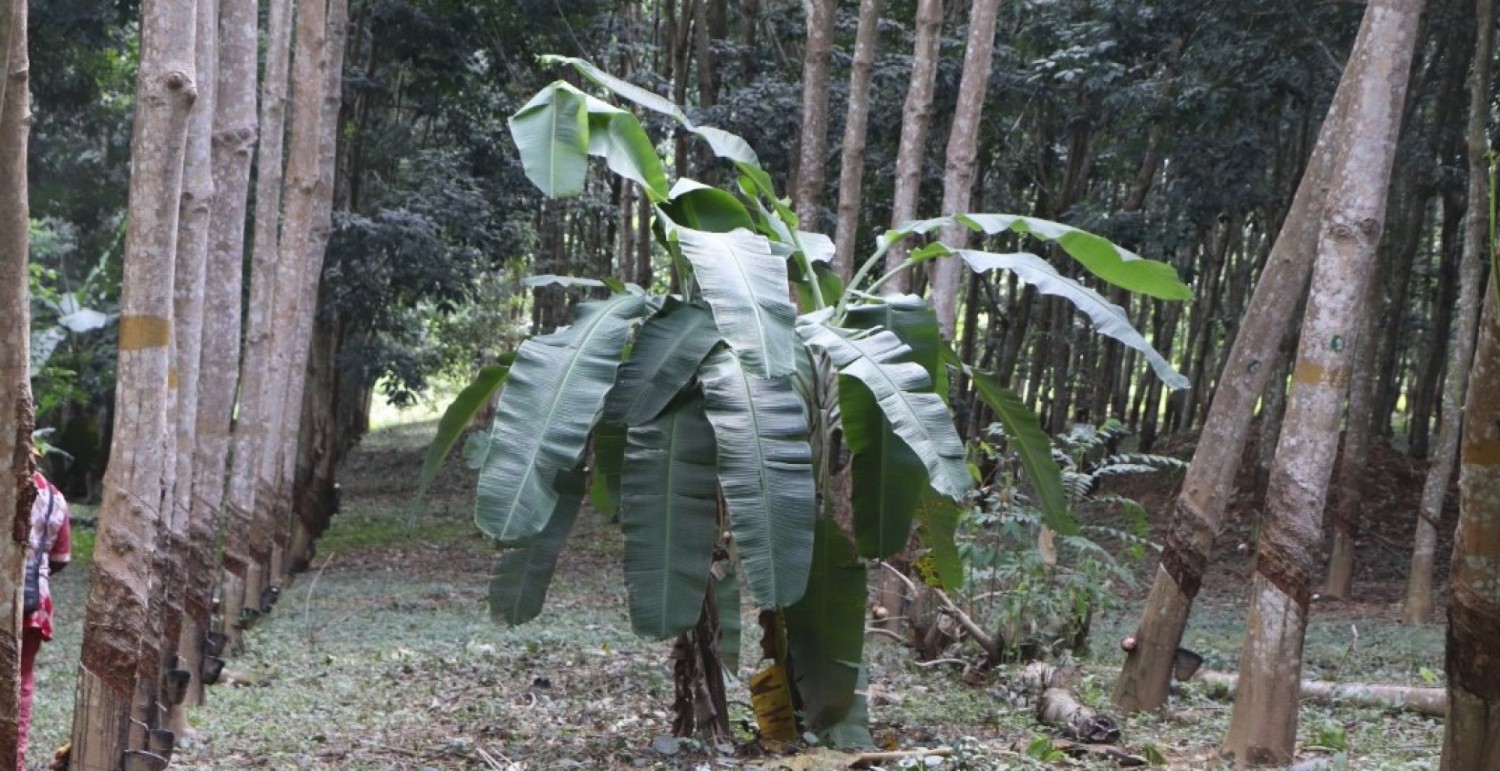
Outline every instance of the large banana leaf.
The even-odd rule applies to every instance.
[[[464,432],[500,387],[509,371],[509,362],[514,358],[513,354],[506,354],[503,363],[483,367],[472,383],[463,389],[445,411],[439,422],[437,430],[424,462],[414,500],[420,501],[433,482],[443,462]]]
[[[717,481],[713,430],[704,413],[702,396],[697,394],[680,401],[651,422],[628,429],[625,472],[622,482],[621,522],[624,533],[624,566],[632,625],[635,633],[657,639],[669,638],[693,627],[701,615],[717,534]]]
[[[861,665],[856,684],[853,701],[843,720],[822,732],[821,738],[828,744],[836,748],[851,749],[874,747],[874,740],[870,731],[867,693],[869,688],[867,667]]]
[[[1190,387],[1190,381],[1171,366],[1131,324],[1124,310],[1106,299],[1093,290],[1060,274],[1042,258],[1028,253],[1014,253],[1006,254],[969,250],[961,250],[956,253],[978,273],[996,269],[1008,270],[1044,294],[1064,297],[1070,301],[1092,321],[1097,331],[1141,352],[1164,383],[1170,387],[1178,389]]]
[[[838,381],[844,439],[851,453],[850,470],[852,477],[851,501],[859,556],[883,559],[901,550],[908,543],[913,514],[924,487],[927,471],[922,461],[903,440],[897,437],[868,387],[856,378],[841,375]]]
[[[1068,254],[1099,278],[1130,291],[1165,300],[1190,300],[1193,296],[1192,290],[1180,281],[1174,268],[1166,263],[1142,258],[1098,235],[1059,222],[1018,215],[969,213],[904,223],[885,235],[885,239],[898,239],[914,233],[926,233],[955,222],[992,236],[1007,231],[1029,234],[1039,239],[1057,243]]]
[[[774,255],[766,238],[743,229],[725,233],[715,233],[674,225],[669,228],[683,255],[690,263],[703,294],[712,309],[715,323],[724,338],[750,371],[762,378],[778,378],[793,371],[796,341],[792,333],[795,311],[788,299],[788,279],[785,261]]]
[[[935,313],[922,298],[912,295],[891,294],[883,297],[882,301],[850,306],[841,325],[851,329],[870,329],[883,328],[892,332],[912,350],[897,360],[914,362],[921,365],[935,384],[939,383],[941,337]]]
[[[718,450],[719,478],[728,510],[736,547],[754,598],[762,607],[785,607],[802,597],[811,557],[815,488],[804,405],[789,377],[766,379],[747,373],[734,353],[722,348],[709,356],[698,374],[704,386],[707,415],[713,427]]]
[[[810,345],[824,349],[843,375],[857,378],[867,386],[895,432],[925,464],[932,487],[945,495],[957,499],[968,493],[972,485],[964,449],[955,429],[947,406],[937,395],[930,392],[931,381],[921,365],[898,360],[910,350],[894,333],[884,330],[865,338],[845,338],[833,330],[820,324],[802,324],[797,331]],[[846,402],[841,392],[840,409],[845,415],[864,406],[856,398]]]
[[[618,378],[605,403],[604,420],[629,425],[640,425],[654,418],[693,377],[699,365],[720,339],[712,317],[706,309],[668,298],[662,310],[644,323],[638,333],[629,358],[620,368]]]
[[[799,602],[786,609],[787,642],[797,690],[809,730],[823,732],[843,722],[854,703],[862,656],[866,599],[866,570],[853,556],[847,538],[838,524],[828,517],[818,517],[812,565],[805,594]]]
[[[957,503],[929,488],[923,488],[922,497],[918,504],[915,517],[920,525],[921,540],[927,551],[918,560],[916,565],[925,581],[950,591],[958,590],[964,583],[964,564],[958,552],[955,537],[961,511]]]
[[[564,331],[526,341],[520,348],[499,403],[488,452],[479,477],[476,522],[485,533],[501,541],[514,542],[540,532],[558,501],[552,477],[577,464],[615,376],[630,327],[648,306],[642,297],[626,294],[580,305],[575,324]]]
[[[996,375],[972,369],[970,374],[980,398],[993,409],[1033,486],[1037,502],[1047,526],[1064,535],[1076,534],[1080,525],[1068,506],[1062,480],[1062,473],[1052,453],[1052,441],[1042,430],[1038,419],[1017,394],[1003,387]]]
[[[754,223],[743,203],[729,192],[687,179],[681,179],[671,188],[669,200],[660,206],[672,221],[702,230],[716,232],[729,232],[738,228],[753,229]]]
[[[723,570],[723,575],[715,580],[715,599],[718,611],[720,635],[719,646],[720,658],[726,671],[737,678],[740,663],[743,625],[741,613],[741,596],[737,573],[733,560],[725,559],[719,563]]]
[[[535,618],[541,612],[560,552],[575,521],[583,495],[583,474],[577,470],[569,469],[556,474],[558,500],[555,512],[542,531],[501,556],[497,561],[489,586],[489,601],[491,617],[497,622],[515,626]]]
[[[586,107],[589,118],[589,154],[604,159],[611,171],[641,185],[653,201],[665,200],[668,192],[668,182],[663,166],[654,146],[635,116],[629,112],[592,97],[587,97]]]
[[[508,121],[511,134],[519,149],[524,170],[528,178],[547,196],[563,197],[581,194],[584,186],[589,148],[589,130],[586,96],[565,83],[557,82],[541,90]]]

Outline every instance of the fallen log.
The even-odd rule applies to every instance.
[[[1301,684],[1301,698],[1321,704],[1343,703],[1358,706],[1393,708],[1436,717],[1447,717],[1447,694],[1444,688],[1333,682],[1304,680]],[[1203,671],[1196,679],[1206,684],[1224,689],[1227,696],[1233,697],[1238,678],[1237,674]]]

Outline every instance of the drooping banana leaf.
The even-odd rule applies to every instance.
[[[842,721],[824,731],[821,738],[831,746],[844,749],[860,749],[874,746],[874,740],[870,732],[867,693],[869,685],[867,668],[861,664],[853,701],[846,715]]]
[[[1041,428],[1038,418],[1015,393],[1003,387],[995,375],[977,370],[970,370],[970,375],[980,398],[995,412],[1031,483],[1045,524],[1062,535],[1072,535],[1078,533],[1079,523],[1067,504],[1061,471],[1052,453],[1052,441]]]
[[[812,565],[803,599],[786,609],[787,639],[792,671],[809,730],[823,732],[843,722],[854,703],[862,658],[866,596],[866,570],[854,557],[847,538],[838,524],[828,517],[818,517]]]
[[[589,146],[589,130],[586,96],[565,83],[557,82],[542,89],[508,121],[511,134],[518,147],[526,176],[548,197],[563,197],[581,194],[586,177]]]
[[[688,179],[681,179],[671,188],[669,200],[660,206],[671,220],[700,230],[723,233],[732,231],[738,228],[753,229],[754,223],[743,203],[729,192]]]
[[[575,521],[583,495],[583,474],[577,470],[569,469],[556,474],[557,507],[543,530],[502,555],[497,561],[489,585],[489,603],[491,616],[496,622],[515,626],[535,618],[542,609],[560,552]]]
[[[638,333],[629,358],[621,365],[616,384],[606,399],[603,420],[628,425],[640,425],[654,418],[693,377],[699,365],[720,339],[712,317],[706,309],[668,298],[662,310],[644,323]]]
[[[601,420],[596,426],[593,433],[593,462],[589,490],[590,502],[598,513],[612,517],[618,514],[621,494],[621,477],[626,441],[626,426]]]
[[[526,341],[519,349],[506,388],[502,392],[488,452],[478,480],[476,523],[486,534],[505,542],[517,541],[541,531],[557,502],[552,477],[577,464],[607,393],[613,385],[629,329],[647,307],[644,298],[626,294],[580,305],[575,323],[564,331]]]
[[[673,225],[668,229],[678,245],[682,256],[690,262],[704,297],[712,309],[715,324],[725,340],[756,377],[775,378],[791,373],[795,366],[793,355],[796,341],[791,333],[796,313],[787,296],[787,272],[784,260],[774,255],[766,238],[743,229],[725,233],[714,233]]]
[[[899,239],[915,233],[926,233],[956,222],[991,236],[1006,231],[1029,234],[1039,239],[1056,243],[1094,275],[1112,284],[1134,292],[1165,300],[1192,300],[1192,290],[1180,281],[1175,270],[1169,264],[1143,258],[1098,235],[1058,222],[1020,215],[968,213],[904,223],[885,234],[884,239]]]
[[[925,464],[932,487],[942,493],[958,500],[972,488],[964,449],[955,429],[947,405],[936,395],[930,392],[931,381],[921,365],[899,360],[909,349],[895,334],[884,330],[861,339],[845,338],[830,328],[817,324],[801,324],[797,331],[809,344],[824,349],[843,375],[857,378],[867,386],[895,432]],[[840,410],[847,412],[861,408],[858,399],[846,402],[840,394]]]
[[[628,430],[625,472],[622,481],[621,520],[624,533],[624,565],[632,626],[636,634],[662,640],[692,628],[699,619],[718,533],[717,518],[717,473],[713,429],[704,413],[703,396],[696,394],[675,403],[656,419]]]
[[[961,249],[957,254],[977,272],[981,273],[994,269],[1008,270],[1044,294],[1059,296],[1069,300],[1092,321],[1097,331],[1141,352],[1164,383],[1175,389],[1188,388],[1191,382],[1171,366],[1131,324],[1124,310],[1089,288],[1060,274],[1042,258],[1028,253],[1005,254]]]
[[[509,363],[515,357],[509,353],[502,357],[502,363],[482,367],[474,381],[459,393],[445,411],[439,422],[437,430],[424,461],[414,502],[419,502],[430,487],[444,461],[464,432],[500,387],[509,371]]]
[[[635,116],[631,113],[592,97],[587,97],[586,106],[590,123],[589,152],[592,156],[604,158],[611,171],[642,186],[652,200],[659,201],[666,199],[668,191],[668,182],[663,166],[654,146]]]
[[[841,376],[838,381],[844,439],[851,453],[850,472],[852,476],[851,499],[858,553],[865,558],[885,558],[901,550],[909,539],[913,514],[925,484],[927,471],[922,461],[903,440],[897,437],[869,389],[856,378]]]
[[[915,564],[924,580],[948,591],[955,591],[964,584],[964,567],[955,542],[956,531],[961,510],[952,499],[938,494],[930,488],[923,488],[922,497],[918,504],[915,518],[919,524],[922,543],[928,549]]]
[[[789,377],[763,379],[746,372],[737,357],[724,348],[710,355],[698,373],[704,387],[707,417],[713,425],[718,452],[718,472],[738,553],[755,601],[764,607],[784,607],[800,599],[805,588],[812,549],[815,488],[804,405]]]
[[[841,325],[851,329],[868,329],[883,328],[892,332],[912,350],[896,360],[916,362],[926,370],[935,385],[940,384],[940,333],[935,313],[922,298],[912,295],[891,294],[883,297],[882,301],[850,306]],[[945,389],[933,388],[940,393]]]

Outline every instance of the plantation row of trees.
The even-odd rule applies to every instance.
[[[82,768],[113,767],[125,752],[169,755],[171,729],[238,628],[269,607],[285,574],[304,565],[336,506],[335,466],[363,431],[375,392],[403,404],[435,381],[466,381],[533,332],[538,346],[581,351],[585,319],[608,320],[608,341],[695,329],[702,354],[666,381],[683,399],[570,427],[561,446],[537,433],[531,466],[486,456],[480,525],[527,550],[559,547],[565,503],[579,500],[581,437],[590,436],[596,485],[612,456],[634,464],[680,433],[728,430],[731,374],[753,395],[812,350],[822,375],[783,404],[785,436],[819,460],[809,483],[833,506],[798,512],[788,531],[763,532],[773,573],[744,563],[758,605],[796,607],[784,569],[851,587],[847,555],[902,555],[912,517],[860,514],[887,501],[841,472],[843,452],[870,459],[869,441],[895,454],[881,473],[928,474],[936,493],[963,499],[962,446],[1000,422],[1016,448],[1026,410],[1050,434],[1115,415],[1138,433],[1143,452],[1168,435],[1201,431],[1138,639],[1115,696],[1127,710],[1157,706],[1248,437],[1258,431],[1267,490],[1252,628],[1243,671],[1270,689],[1244,692],[1226,748],[1245,762],[1277,761],[1290,752],[1298,661],[1330,477],[1335,481],[1329,594],[1350,593],[1361,469],[1380,441],[1434,461],[1413,551],[1408,618],[1430,620],[1442,502],[1456,460],[1462,469],[1464,554],[1492,549],[1494,421],[1479,420],[1498,388],[1462,388],[1492,374],[1494,321],[1477,319],[1485,284],[1484,163],[1491,11],[1464,0],[1313,5],[1270,0],[1220,7],[1185,1],[998,3],[671,0],[482,3],[272,2],[152,0],[100,9],[70,0],[7,0],[0,17],[10,64],[0,119],[5,220],[0,289],[8,314],[0,354],[0,457],[12,457],[17,485],[0,493],[0,510],[26,512],[32,424],[48,425],[76,463],[58,475],[73,494],[102,497],[73,747]],[[1480,708],[1497,697],[1474,651],[1495,623],[1490,561],[1456,561],[1449,684]],[[630,85],[670,98],[629,121],[592,102],[602,75],[570,70],[544,103],[552,123],[589,129],[518,153],[504,127],[559,70],[536,54],[577,53],[622,78],[616,94],[651,103]],[[752,324],[738,327],[699,255],[737,249],[792,272],[750,287]],[[906,346],[865,352],[864,374],[898,383],[888,395],[925,394],[908,419],[844,403],[846,379],[859,379],[841,339],[874,345],[880,326]],[[701,648],[717,638],[698,591],[648,628]],[[535,155],[561,146],[611,162],[569,169],[569,185],[533,191]],[[1053,220],[1095,232],[1181,276],[1196,297],[1131,281],[1143,265]],[[723,503],[696,512],[730,528],[741,561],[761,548],[720,468]],[[919,214],[1013,211],[1036,219],[933,221],[901,232],[937,235],[926,246],[887,235]],[[843,724],[859,673],[838,671],[817,729]],[[591,395],[626,393],[618,349],[594,365]],[[536,407],[517,386],[525,347],[502,397],[500,428]],[[0,575],[18,587],[23,516],[0,544]],[[904,336],[895,321],[927,297],[935,335]],[[789,656],[849,661],[849,649],[796,650],[796,613],[788,611]],[[525,274],[605,278],[645,295],[561,281],[521,282]],[[1451,756],[1484,758],[1485,731],[1469,728]],[[872,312],[873,279],[913,297]],[[935,437],[939,408],[955,429],[940,442],[913,445],[912,425]],[[1019,268],[1028,231],[1059,242]],[[10,683],[19,652],[0,634],[0,674]],[[754,152],[729,147],[705,126],[752,138]],[[649,545],[659,521],[642,529],[623,513],[628,536]],[[691,178],[742,197],[668,186]],[[794,318],[827,306],[822,333]],[[110,324],[80,324],[79,310],[97,310]],[[598,496],[629,509],[632,489]],[[763,240],[731,243],[735,226]],[[1049,473],[1028,467],[1039,495]],[[1112,255],[1102,270],[1079,253]],[[807,296],[786,304],[787,280]]]

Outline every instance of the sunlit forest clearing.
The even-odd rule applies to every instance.
[[[0,453],[10,473],[0,493],[12,537],[0,541],[0,767],[140,771],[180,768],[1228,768],[1492,770],[1500,757],[1500,237],[1496,236],[1494,0],[1370,0],[1363,3],[869,0],[382,2],[362,0],[2,0],[0,36]]]

